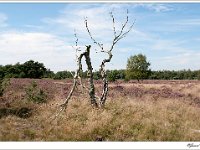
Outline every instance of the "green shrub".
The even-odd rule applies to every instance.
[[[32,140],[34,139],[36,134],[34,133],[36,132],[30,129],[26,129],[25,131],[24,129],[24,136],[29,139]]]
[[[6,89],[6,87],[10,85],[10,78],[4,78],[2,82],[2,88],[5,89]]]
[[[127,76],[125,76],[124,81],[126,82],[130,81],[130,78]]]
[[[150,77],[150,72],[151,72],[149,68],[150,64],[147,60],[146,56],[141,54],[137,54],[139,55],[130,56],[132,57],[128,58],[127,62],[126,77],[124,77],[128,80],[129,79],[137,79],[139,82],[139,80],[148,79],[149,75]]]
[[[200,80],[200,71],[197,76],[197,80]]]
[[[26,88],[25,92],[26,90],[26,94],[27,100],[31,101],[35,103],[45,103],[47,100],[47,96],[46,94],[42,89],[38,88],[38,86],[36,82],[34,80],[28,88]]]
[[[2,84],[3,80],[1,78],[0,81],[0,96],[3,96],[3,91]]]
[[[3,93],[6,88],[10,83],[10,78],[3,78],[5,79],[1,78],[0,79],[0,96],[3,96]]]
[[[110,72],[107,77],[108,81],[112,82],[116,81],[116,77],[114,73]]]

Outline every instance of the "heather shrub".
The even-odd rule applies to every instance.
[[[10,78],[4,78],[2,81],[2,88],[4,89],[8,86],[10,85]]]
[[[3,94],[2,81],[1,77],[0,79],[0,96],[4,95]]]
[[[116,81],[116,77],[114,73],[111,72],[110,75],[109,73],[107,77],[108,81],[112,82]]]
[[[197,76],[197,80],[200,80],[200,70]]]
[[[3,96],[3,93],[6,88],[10,83],[10,78],[3,78],[5,79],[1,78],[0,79],[0,96]]]
[[[35,103],[45,103],[47,100],[47,96],[45,92],[41,89],[40,89],[35,81],[33,81],[30,86],[25,89],[26,93],[27,100],[30,101],[34,102]]]

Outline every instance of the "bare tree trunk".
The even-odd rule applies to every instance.
[[[92,106],[98,107],[98,105],[96,101],[95,93],[95,89],[93,79],[93,70],[90,57],[90,51],[91,45],[87,46],[86,46],[87,48],[86,49],[85,56],[86,62],[88,69],[89,84],[90,85],[89,92],[91,103]]]
[[[109,57],[110,58],[106,59],[103,60],[101,65],[100,66],[100,71],[103,82],[103,88],[100,100],[100,106],[103,107],[104,107],[108,92],[108,83],[107,76],[105,68],[105,63],[110,62],[112,58],[112,56],[113,56],[111,52],[108,52],[109,56]]]
[[[103,88],[99,103],[100,107],[104,107],[108,92],[108,84],[107,77],[105,69],[105,65],[106,63],[111,61],[113,54],[112,56],[112,51],[116,43],[123,38],[129,33],[132,28],[134,24],[134,23],[125,31],[124,31],[127,24],[129,20],[128,13],[128,9],[127,11],[127,15],[126,20],[124,24],[123,23],[121,29],[118,34],[116,31],[115,23],[115,19],[112,12],[110,12],[111,17],[112,19],[113,25],[114,37],[112,43],[112,44],[109,50],[105,50],[103,44],[100,43],[95,40],[91,33],[89,29],[88,24],[87,18],[85,18],[85,25],[88,33],[91,39],[94,43],[95,44],[100,47],[100,52],[106,53],[110,56],[108,58],[103,60],[100,66],[100,71],[101,77],[103,81]]]
[[[103,44],[100,43],[95,40],[92,35],[88,27],[87,17],[86,19],[85,17],[85,25],[88,33],[92,41],[100,47],[100,52],[109,54],[108,55],[108,58],[103,60],[100,66],[100,71],[101,77],[103,81],[103,86],[102,93],[100,98],[96,96],[95,91],[94,81],[93,76],[93,69],[91,61],[90,54],[91,45],[86,46],[86,50],[78,56],[79,55],[76,55],[77,59],[77,64],[78,68],[75,73],[74,78],[74,82],[71,90],[63,104],[61,106],[62,110],[67,107],[67,105],[76,87],[78,82],[77,80],[79,79],[83,92],[83,88],[82,81],[80,73],[82,70],[82,65],[81,61],[84,56],[86,62],[88,75],[89,79],[88,78],[89,85],[88,92],[90,97],[91,105],[95,107],[104,107],[106,100],[108,92],[108,83],[107,76],[105,68],[105,64],[111,61],[113,54],[112,56],[112,51],[116,43],[127,35],[133,27],[134,23],[126,30],[125,29],[129,21],[128,13],[128,9],[127,11],[127,15],[125,23],[124,23],[119,31],[119,33],[116,32],[115,23],[115,19],[112,12],[110,12],[111,17],[113,22],[113,26],[114,36],[110,49],[105,50]],[[75,40],[76,46],[75,51],[76,49],[76,54],[80,51],[81,51],[79,46],[78,48],[78,39],[76,34],[75,32],[76,42]],[[96,99],[99,99],[99,103],[98,104]]]
[[[93,80],[93,70],[90,57],[90,51],[91,45],[88,46],[86,46],[86,51],[83,53],[79,55],[81,56],[77,57],[77,62],[78,68],[75,73],[74,78],[74,82],[72,88],[65,101],[61,106],[65,108],[66,106],[67,108],[67,105],[74,91],[77,84],[77,79],[80,79],[80,82],[82,82],[81,80],[80,73],[82,69],[82,65],[81,61],[84,55],[85,59],[87,65],[89,81],[89,92],[91,103],[92,106],[97,107],[98,107],[98,105],[96,101],[95,90],[95,88]],[[81,83],[80,83],[81,85],[83,84]]]
[[[61,103],[61,106],[63,109],[67,107],[69,101],[74,91],[76,86],[77,86],[77,79],[80,78],[80,73],[82,69],[82,65],[81,61],[83,56],[84,56],[84,53],[80,55],[77,59],[77,61],[78,69],[77,69],[73,78],[74,78],[74,80],[72,88],[65,101],[62,105]]]

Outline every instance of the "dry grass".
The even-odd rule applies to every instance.
[[[148,84],[134,85],[136,86],[148,90],[152,88],[159,89],[164,86],[171,88],[173,92],[177,88],[183,89],[179,91],[184,94],[186,90],[188,92],[184,97],[163,97],[159,95],[155,96],[154,94],[139,95],[130,95],[131,90],[129,86],[122,90],[130,90],[128,94],[124,95],[125,91],[117,90],[118,88],[111,89],[105,109],[92,109],[89,104],[88,99],[86,95],[80,95],[73,97],[66,111],[61,113],[55,120],[51,120],[55,114],[58,106],[61,102],[61,98],[57,95],[46,104],[37,104],[27,103],[22,100],[17,103],[12,102],[15,107],[25,106],[33,108],[32,117],[24,119],[13,115],[9,115],[0,119],[0,140],[3,141],[94,141],[98,140],[109,141],[200,141],[200,133],[197,131],[200,130],[200,107],[194,103],[190,103],[195,96],[200,96],[196,92],[200,90],[199,82],[191,88],[188,88],[180,86],[175,86],[170,84],[153,86],[153,84]],[[192,94],[194,97],[187,97],[188,93]],[[125,87],[123,85],[119,85],[115,87]]]

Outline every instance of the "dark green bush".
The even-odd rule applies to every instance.
[[[114,73],[110,72],[112,73],[109,73],[107,77],[108,81],[112,82],[116,81],[116,77]]]
[[[135,79],[137,79],[139,82],[139,80],[148,79],[150,75],[151,72],[149,68],[150,67],[150,63],[147,60],[146,56],[142,54],[137,54],[139,55],[130,56],[132,57],[128,58],[127,62],[126,77],[125,76],[126,80]]]
[[[0,79],[0,96],[3,96],[4,91],[6,88],[10,83],[10,78],[3,78],[5,79],[1,78]]]
[[[2,85],[3,79],[0,78],[0,97],[3,96],[3,90]]]
[[[34,80],[28,88],[26,88],[25,92],[26,90],[26,96],[28,101],[31,101],[35,103],[45,103],[47,100],[47,96],[45,92],[41,89],[40,89],[35,81]]]

